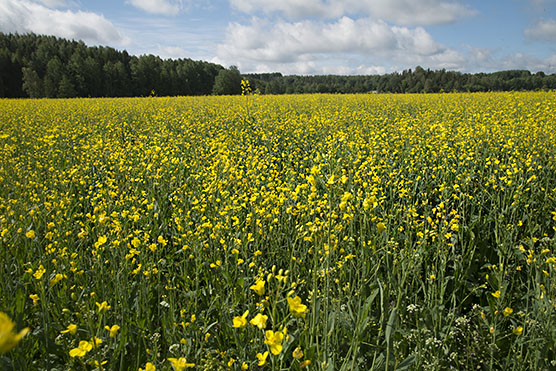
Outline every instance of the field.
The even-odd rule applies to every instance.
[[[229,370],[386,370],[556,369],[556,92],[414,95],[325,95],[53,100],[0,100],[0,310],[15,322],[15,330],[30,330],[12,350],[0,355],[0,370],[107,370]]]

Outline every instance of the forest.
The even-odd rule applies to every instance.
[[[252,88],[258,90],[262,93],[271,94],[330,93],[429,93],[452,92],[519,91],[528,91],[551,90],[556,89],[556,74],[549,75],[542,72],[532,73],[526,70],[512,70],[489,73],[464,73],[453,71],[424,69],[418,65],[413,71],[412,69],[381,75],[351,76],[325,75],[307,76],[284,76],[279,73],[255,74],[245,74],[244,78],[249,79]]]
[[[125,51],[119,51],[109,47],[90,47],[79,41],[70,41],[52,36],[42,36],[31,34],[0,34],[0,97],[29,97],[33,98],[46,97],[112,97],[157,95],[164,96],[191,95],[207,95],[212,94],[216,76],[223,67],[212,63],[182,59],[165,59],[152,55],[134,56]]]
[[[424,69],[419,67],[389,74],[356,76],[324,75],[303,76],[293,75],[285,76],[278,72],[273,73],[243,74],[233,65],[227,69],[218,64],[188,59],[165,59],[152,55],[137,56],[105,46],[88,46],[81,41],[72,41],[52,36],[29,34],[0,34],[0,97],[18,98],[23,97],[37,98],[98,97],[165,96],[241,94],[241,78],[249,80],[252,90],[262,94],[346,93],[422,93],[500,91],[532,91],[556,89],[556,74],[546,74],[541,71],[534,74],[526,70],[513,70],[490,73],[465,73],[454,71]]]

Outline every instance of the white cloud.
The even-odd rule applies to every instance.
[[[504,70],[528,70],[532,72],[542,71],[546,73],[556,73],[556,54],[543,58],[520,52],[502,55],[489,48],[475,48],[470,46],[466,46],[465,57],[465,62],[461,64],[460,71],[467,72],[492,72]]]
[[[67,6],[68,2],[67,0],[37,0],[41,3],[48,7],[53,8],[58,8]]]
[[[162,58],[172,58],[170,59],[188,58],[191,54],[191,53],[184,49],[180,47],[174,46],[170,46],[158,45],[158,49],[156,53],[156,55],[160,56]]]
[[[549,74],[556,73],[556,53],[546,58],[540,58],[523,53],[516,53],[506,57],[497,63],[496,68],[498,70],[508,70],[519,69],[528,70],[532,72],[542,71]]]
[[[350,74],[358,74],[387,72],[379,67],[384,61],[386,65],[396,64],[413,67],[418,64],[433,68],[457,69],[466,61],[458,51],[446,48],[435,41],[427,31],[420,27],[414,28],[391,26],[383,21],[367,18],[354,20],[345,16],[334,22],[302,21],[289,23],[284,21],[272,22],[254,17],[248,25],[233,23],[228,26],[226,37],[223,43],[217,46],[217,62],[226,65],[234,64],[247,72],[280,71],[284,73],[309,74],[331,73]]]
[[[308,0],[304,1],[294,0],[231,0],[231,5],[238,10],[250,14],[261,12],[268,14],[276,12],[280,12],[289,17],[294,18],[301,18],[313,16],[318,16],[326,18],[333,18],[338,17],[344,14],[344,5],[335,0],[330,2],[324,3],[320,0]]]
[[[533,27],[527,28],[524,32],[526,37],[532,40],[536,40],[547,41],[556,43],[556,20],[552,19],[546,20],[541,20],[536,23]]]
[[[452,23],[464,17],[472,15],[475,11],[455,1],[431,0],[368,0],[361,3],[366,4],[372,15],[387,20],[396,24],[407,25],[427,25]]]
[[[128,0],[127,2],[135,7],[152,14],[158,14],[170,16],[177,15],[182,8],[181,1],[163,0]]]
[[[303,21],[291,23],[281,21],[274,24],[264,20],[254,18],[249,26],[235,23],[229,25],[224,43],[218,46],[218,55],[222,57],[243,58],[257,61],[290,62],[309,57],[314,53],[352,52],[373,55],[390,55],[397,52],[420,55],[428,55],[441,52],[444,48],[434,41],[430,35],[421,27],[411,29],[404,27],[390,26],[382,21],[375,21],[367,18],[355,20],[348,17],[343,17],[334,23],[327,23],[312,21]]]
[[[474,14],[474,10],[456,1],[450,0],[308,0],[304,1],[294,0],[230,0],[232,6],[238,10],[249,14],[266,13],[264,14],[280,13],[290,18],[297,19],[312,17],[332,19],[348,15],[356,17],[361,15],[384,20],[395,24],[408,26],[452,23],[464,17]]]
[[[0,0],[0,31],[7,33],[17,32],[22,33],[32,32],[38,34],[48,34],[70,39],[82,40],[89,44],[108,44],[125,45],[130,41],[113,24],[101,15],[95,13],[79,11],[75,12],[68,10],[64,11],[51,9],[33,1],[25,0]]]

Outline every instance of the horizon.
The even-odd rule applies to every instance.
[[[106,46],[138,56],[152,54],[164,59],[184,58],[215,63],[227,67],[236,65],[243,74],[279,72],[283,75],[315,76],[324,75],[381,75],[412,70],[419,66],[426,70],[444,70],[465,73],[488,73],[511,70],[524,70],[556,74],[556,0],[518,0],[493,2],[436,0],[367,0],[358,2],[351,0],[313,0],[306,2],[263,0],[207,0],[200,2],[181,0],[125,0],[113,2],[106,1],[52,0],[0,0],[0,32],[16,34],[34,33],[83,42],[88,46]]]

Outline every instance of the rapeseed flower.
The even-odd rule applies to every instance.
[[[33,301],[33,305],[36,306],[38,303],[40,299],[38,295],[39,294],[30,294],[29,297]]]
[[[70,357],[82,357],[86,355],[93,348],[93,344],[91,342],[82,340],[81,342],[80,340],[78,347],[77,347],[73,349],[69,352]]]
[[[263,366],[266,364],[269,353],[270,352],[266,351],[263,353],[257,353],[256,356],[258,360],[258,366]]]
[[[302,369],[310,365],[311,365],[311,361],[310,360],[306,360],[302,362],[301,362],[299,366]]]
[[[40,280],[46,271],[46,270],[42,264],[41,263],[33,275],[36,278],[34,279]]]
[[[287,297],[287,301],[289,306],[289,309],[293,316],[297,318],[302,317],[304,319],[307,311],[307,306],[301,303],[301,298],[298,296],[294,297],[296,298]]]
[[[73,324],[69,324],[65,330],[59,331],[62,333],[69,333],[73,335],[75,335],[77,331],[77,325]]]
[[[259,313],[252,319],[251,319],[249,323],[252,325],[256,326],[261,330],[266,328],[266,323],[268,319],[268,316],[261,314],[263,313]]]
[[[64,278],[64,276],[62,274],[58,273],[50,280],[49,284],[51,287],[53,286]]]
[[[293,358],[299,360],[303,358],[304,354],[301,348],[299,347],[300,346],[296,347],[292,354]]]
[[[283,348],[282,345],[282,341],[284,337],[283,333],[279,331],[275,332],[271,330],[267,330],[265,333],[265,338],[264,343],[268,345],[272,354],[277,355],[281,352]]]
[[[247,319],[246,319],[249,313],[249,310],[246,310],[242,316],[237,316],[233,318],[233,327],[236,328],[242,328],[246,326],[248,322]]]
[[[175,371],[182,371],[186,369],[186,368],[195,367],[195,363],[188,363],[186,359],[187,358],[181,357],[179,359],[175,358],[168,358],[168,360],[172,365]]]
[[[260,279],[257,279],[254,285],[250,286],[250,289],[254,291],[257,295],[261,296],[264,295],[265,291],[265,283],[266,283],[263,279],[259,278]]]
[[[110,327],[108,326],[105,326],[105,329],[110,332],[110,337],[113,338],[117,335],[117,333],[120,328],[120,326],[116,324]]]
[[[156,367],[150,362],[147,362],[144,369],[140,367],[138,371],[156,371]]]
[[[23,337],[29,332],[29,328],[25,328],[17,333],[13,332],[15,325],[11,320],[7,314],[0,312],[0,354],[5,353],[9,351],[16,346]]]
[[[105,301],[104,301],[101,303],[96,302],[96,305],[98,309],[99,314],[100,313],[104,313],[112,307]]]

